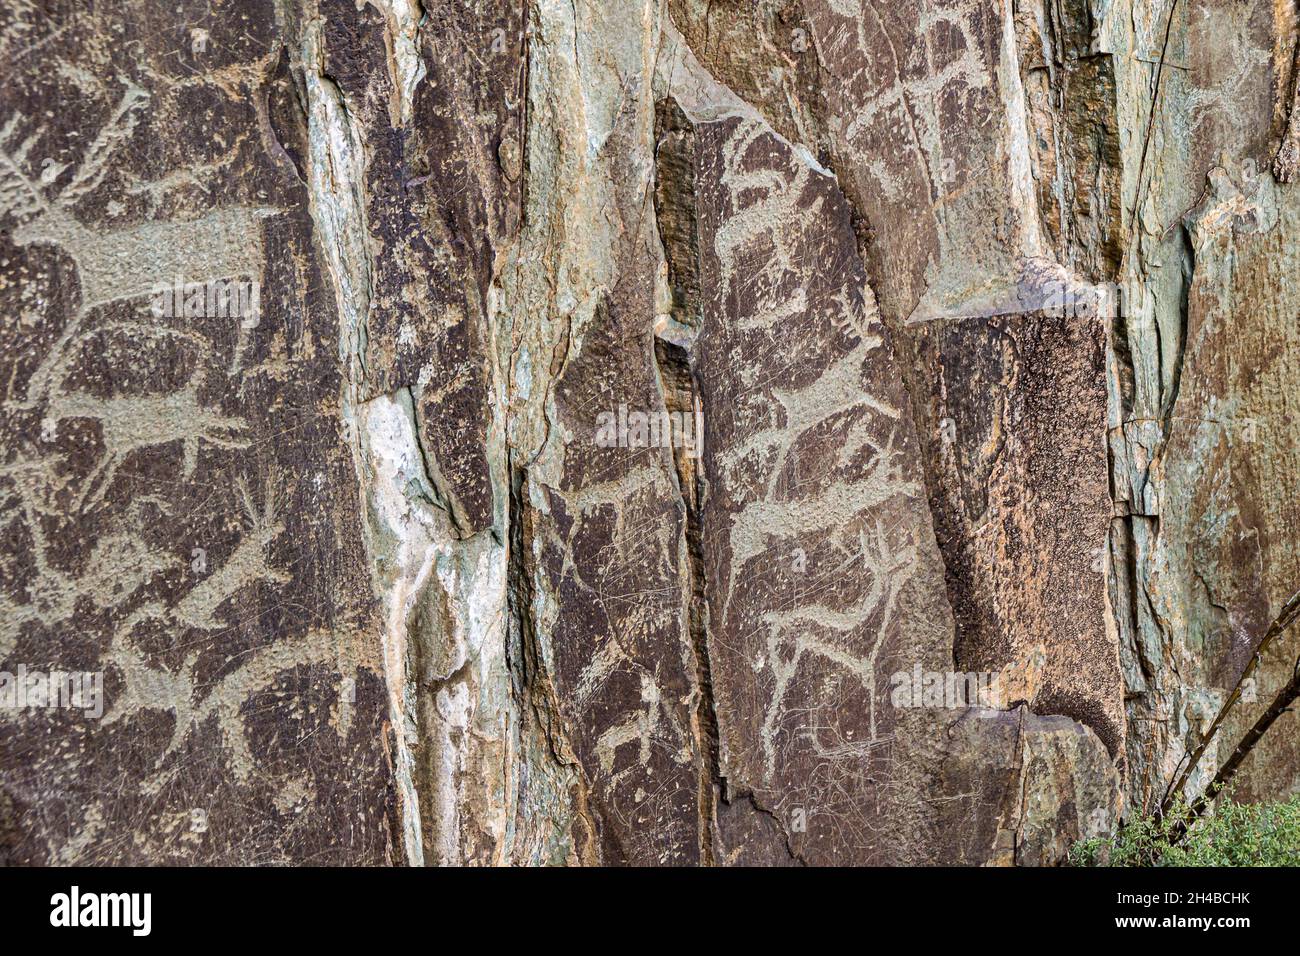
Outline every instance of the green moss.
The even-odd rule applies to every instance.
[[[1125,824],[1114,836],[1079,841],[1070,849],[1069,862],[1075,866],[1190,866],[1223,867],[1246,866],[1300,866],[1300,794],[1284,802],[1253,804],[1235,803],[1226,798],[1220,799],[1216,807],[1193,824],[1184,838],[1174,843],[1180,823],[1191,819],[1186,803],[1179,803],[1162,819],[1151,815]]]

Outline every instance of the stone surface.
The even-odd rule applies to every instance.
[[[0,861],[8,863],[265,863],[553,865],[1059,864],[1071,845],[1157,804],[1243,675],[1270,620],[1300,584],[1293,483],[1297,420],[1297,9],[1265,0],[612,0],[599,4],[478,0],[129,1],[104,10],[15,1],[0,16],[0,309],[0,693],[21,670],[102,677],[99,707],[0,706]],[[1194,791],[1289,674],[1299,637],[1272,646],[1188,784]],[[1240,778],[1248,800],[1294,793],[1300,773],[1293,714],[1262,740]],[[237,291],[235,314],[207,289]]]

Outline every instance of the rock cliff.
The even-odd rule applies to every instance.
[[[1291,675],[1299,637],[1259,642],[1300,581],[1300,222],[1297,9],[1291,0],[141,0],[105,6],[13,0],[0,17],[0,383],[0,779],[0,860],[13,863],[590,864],[1059,864],[1072,841],[1157,807],[1176,783],[1194,796]],[[1300,787],[1300,729],[1287,713],[1258,744],[1237,777],[1245,799],[1276,799]]]

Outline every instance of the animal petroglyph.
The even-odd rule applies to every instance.
[[[862,684],[867,693],[870,707],[868,738],[855,742],[855,747],[830,750],[822,747],[816,734],[812,738],[819,754],[825,758],[856,760],[862,748],[870,748],[882,739],[878,729],[876,674],[880,653],[894,620],[899,595],[918,559],[916,543],[902,544],[890,537],[878,517],[871,529],[859,529],[860,551],[827,575],[866,574],[871,587],[858,603],[843,609],[831,608],[812,602],[765,612],[761,618],[768,627],[766,660],[771,661],[777,683],[763,720],[762,740],[767,777],[774,775],[776,758],[775,730],[785,711],[787,692],[805,654],[819,656]],[[866,621],[876,629],[865,658],[853,651],[854,637]],[[830,632],[830,640],[812,636],[817,632]],[[793,653],[781,653],[792,645]]]
[[[361,510],[337,404],[339,322],[313,227],[291,60],[270,6],[216,5],[174,35],[147,4],[129,3],[78,16],[32,7],[0,28],[13,73],[0,97],[0,300],[15,320],[5,327],[0,408],[0,655],[104,671],[105,713],[57,739],[26,713],[0,713],[0,858],[134,861],[343,859],[391,860],[383,809],[392,793],[379,635],[364,557]],[[162,288],[232,289],[242,294],[236,315],[216,296],[166,303]],[[354,830],[325,832],[334,813]]]
[[[825,20],[814,19],[814,24],[826,24],[817,38],[836,63],[854,64],[840,81],[859,92],[858,108],[844,115],[843,138],[856,148],[872,147],[868,134],[880,125],[895,130],[908,155],[930,185],[932,201],[938,202],[944,177],[944,132],[939,121],[941,99],[947,97],[964,98],[990,87],[990,66],[986,61],[979,31],[975,28],[976,4],[947,6],[929,2],[918,4],[904,16],[873,0],[825,0]],[[871,163],[864,167],[872,172],[883,191],[902,196],[901,184],[886,164]],[[899,19],[916,18],[907,31],[917,38],[905,47],[895,38],[901,33]]]
[[[706,397],[705,420],[734,423],[725,436],[706,441],[703,528],[711,647],[723,745],[723,774],[733,786],[753,788],[765,805],[798,806],[829,821],[856,846],[867,846],[884,828],[877,815],[892,796],[882,770],[891,759],[894,728],[879,675],[917,622],[904,611],[903,595],[921,574],[933,579],[936,565],[923,546],[926,515],[910,423],[876,304],[865,282],[843,198],[833,177],[754,119],[725,119],[696,125],[695,134],[718,151],[696,174],[702,199],[700,244],[707,249],[703,283],[717,277],[694,355]]]
[[[179,275],[198,282],[260,276],[265,264],[261,220],[280,212],[270,207],[221,206],[189,221],[152,221],[123,226],[89,226],[76,215],[75,205],[94,191],[108,173],[110,157],[128,143],[150,98],[143,90],[129,83],[119,103],[66,184],[49,197],[45,194],[68,168],[62,165],[46,165],[36,181],[26,172],[45,133],[40,127],[24,136],[24,116],[14,113],[0,130],[0,212],[14,217],[13,241],[21,247],[45,245],[60,249],[75,261],[81,289],[81,305],[67,321],[53,348],[30,378],[24,408],[51,397],[87,316],[100,306],[152,295],[158,287]],[[247,334],[242,328],[236,361]]]
[[[0,664],[100,672],[104,713],[0,711],[0,863],[844,865],[1062,862],[1071,841],[1143,808],[1221,705],[1294,573],[1295,400],[1298,119],[1296,0],[625,0],[425,6],[406,0],[175,4],[12,0],[0,27],[0,283],[0,420]],[[1242,766],[1253,797],[1294,791],[1298,735],[1279,733]],[[939,703],[891,694],[895,674],[973,677],[976,693]],[[1258,660],[1261,702],[1279,668]]]
[[[132,645],[132,632],[150,620],[163,622],[178,634],[190,629],[202,632],[220,632],[236,625],[220,613],[223,606],[248,586],[262,581],[280,586],[292,580],[290,574],[270,564],[268,550],[285,529],[277,519],[272,484],[266,483],[262,507],[257,507],[244,477],[236,479],[237,493],[249,527],[229,556],[187,592],[173,607],[151,602],[130,615],[119,629],[106,659],[119,668],[127,686],[107,715],[109,722],[123,719],[142,709],[155,708],[173,710],[175,717],[171,739],[161,753],[159,761],[175,751],[191,728],[213,713],[218,713],[223,737],[233,754],[232,765],[238,774],[246,776],[252,765],[238,715],[238,704],[216,687],[196,700],[194,672],[200,652],[188,652],[181,667],[175,671],[151,665]],[[240,672],[259,673],[254,664],[263,657],[285,658],[288,649],[275,644],[261,652]],[[274,680],[275,672],[260,671],[265,684]],[[300,660],[290,658],[286,664],[305,663],[313,659],[309,654]]]
[[[111,155],[127,143],[137,124],[137,114],[148,102],[148,95],[130,84],[118,106],[67,185],[48,198],[45,189],[58,180],[63,167],[49,166],[37,182],[24,171],[44,133],[38,128],[12,147],[24,119],[19,113],[12,116],[0,130],[0,210],[13,214],[18,223],[12,234],[18,246],[45,244],[61,248],[76,262],[81,283],[83,310],[151,293],[158,284],[180,274],[197,281],[260,275],[265,265],[260,220],[280,212],[272,208],[234,206],[217,208],[191,221],[159,221],[109,227],[85,225],[73,211],[77,203],[91,193],[109,171]]]

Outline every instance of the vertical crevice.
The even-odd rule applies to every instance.
[[[520,234],[528,226],[529,204],[531,137],[530,133],[531,99],[530,91],[532,44],[532,27],[530,21],[530,0],[521,0],[521,60],[519,84],[517,94],[521,101],[520,133],[522,142],[520,151],[521,161],[519,181],[520,213]]]
[[[694,423],[693,442],[671,442],[674,472],[685,515],[685,590],[687,594],[687,626],[694,663],[697,696],[691,718],[699,758],[698,773],[699,836],[703,864],[716,865],[714,838],[717,799],[726,792],[720,769],[719,732],[708,643],[708,621],[701,514],[706,485],[700,470],[704,436],[701,399],[691,366],[690,349],[703,323],[699,263],[698,230],[695,209],[695,148],[693,128],[676,102],[669,98],[657,103],[654,201],[656,221],[667,273],[666,311],[657,317],[652,354],[669,422]]]
[[[307,115],[309,204],[327,275],[333,290],[338,314],[340,375],[339,411],[358,483],[363,535],[373,568],[380,543],[374,521],[379,491],[374,487],[372,450],[367,437],[362,393],[366,375],[365,357],[373,272],[365,211],[363,138],[340,87],[326,72],[322,21],[317,17],[304,22],[299,56]],[[372,577],[371,586],[384,609],[381,637],[393,748],[393,769],[398,798],[399,832],[396,837],[408,865],[424,864],[420,803],[415,783],[415,760],[408,737],[409,663],[404,633],[395,636],[394,625],[401,616],[396,602],[400,581],[390,587]]]
[[[510,479],[506,584],[506,664],[518,719],[517,756],[518,796],[514,810],[517,845],[509,862],[527,862],[601,865],[600,840],[602,832],[584,772],[568,741],[562,710],[538,638],[540,622],[536,619],[539,596],[534,585],[535,568],[529,558],[536,531],[528,502],[529,484],[526,467],[515,463],[513,453],[507,450],[507,466]],[[554,804],[542,791],[566,798],[573,813],[568,832],[560,835],[549,832],[563,822],[553,818],[539,824],[526,818],[535,808]]]
[[[1180,221],[1176,227],[1179,243],[1180,285],[1178,291],[1178,309],[1177,340],[1174,344],[1174,353],[1167,382],[1162,380],[1165,396],[1163,404],[1161,433],[1163,445],[1168,442],[1174,422],[1174,412],[1180,389],[1190,322],[1190,299],[1195,269],[1195,253],[1186,223]]]
[[[695,667],[697,694],[692,719],[699,756],[699,791],[698,795],[702,860],[705,865],[715,865],[713,834],[716,817],[716,801],[724,789],[719,760],[719,731],[714,696],[707,630],[708,607],[706,598],[701,516],[703,500],[703,481],[698,467],[702,430],[697,426],[692,449],[675,442],[672,451],[678,488],[685,511],[686,578],[688,630]],[[685,348],[657,336],[654,342],[655,363],[669,420],[700,422],[701,405]]]
[[[525,644],[532,629],[531,610],[533,591],[531,576],[525,562],[526,546],[524,528],[524,512],[522,499],[525,474],[524,469],[515,465],[511,454],[507,449],[508,471],[510,484],[508,502],[507,534],[508,546],[506,595],[507,599],[507,646],[506,659],[511,681],[511,688],[522,715],[527,702],[531,666]]]
[[[1300,118],[1296,117],[1300,109],[1300,35],[1295,38],[1289,82],[1279,82],[1280,89],[1291,91],[1284,109],[1285,118],[1281,142],[1273,160],[1272,171],[1278,182],[1284,184],[1292,182],[1300,165]]]
[[[1179,0],[1171,0],[1163,37],[1159,58],[1154,75],[1151,106],[1143,138],[1135,186],[1135,198],[1132,212],[1133,224],[1132,243],[1138,244],[1138,223],[1141,217],[1141,210],[1144,197],[1143,187],[1148,155],[1153,137],[1160,103],[1166,60],[1171,39],[1174,20]]]

